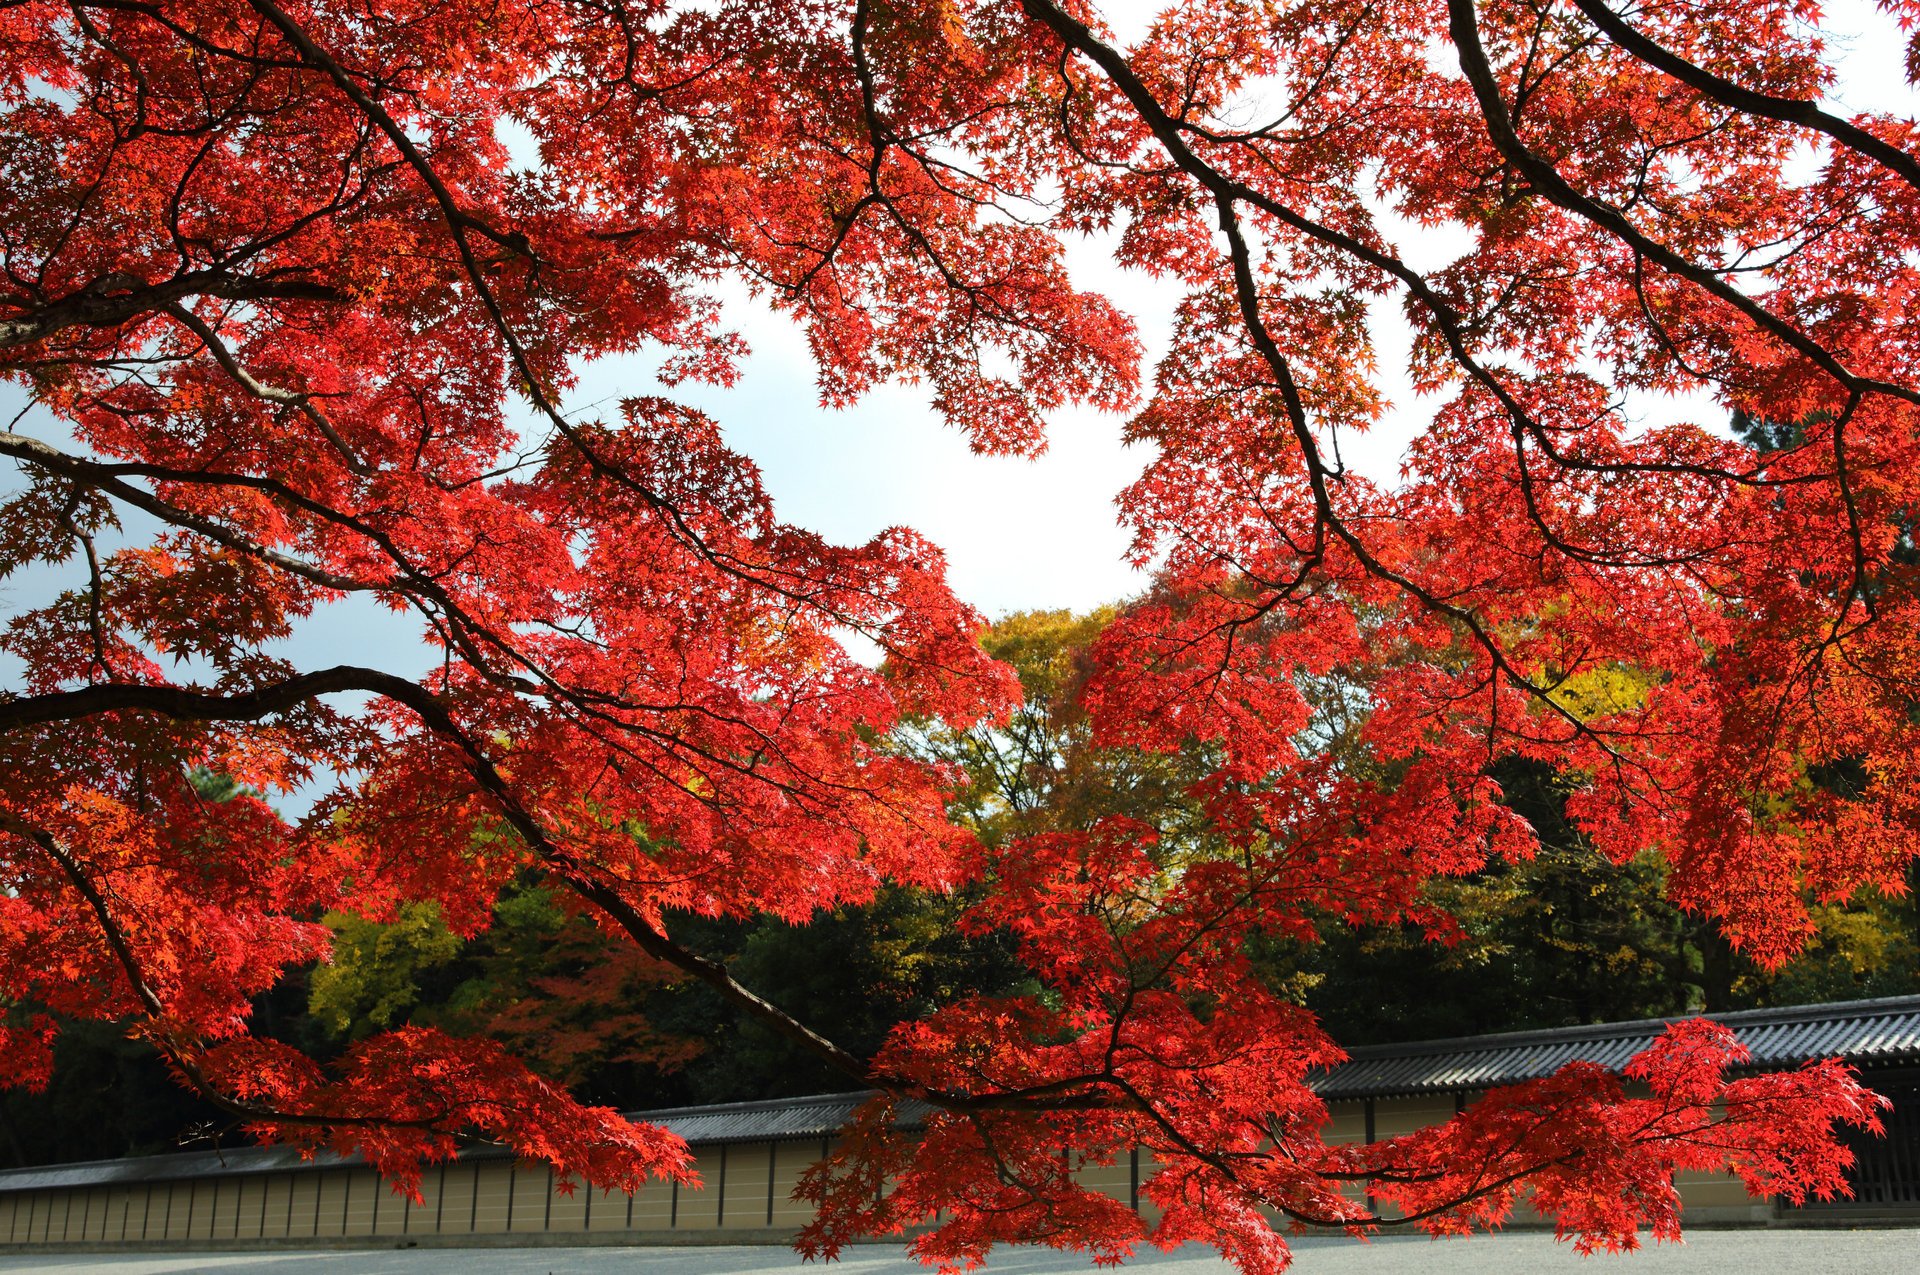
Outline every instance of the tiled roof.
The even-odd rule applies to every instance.
[[[874,1095],[870,1092],[850,1093],[667,1109],[630,1113],[630,1119],[663,1126],[692,1144],[828,1137],[846,1125],[856,1109]],[[910,1101],[901,1103],[896,1122],[907,1128],[918,1128],[932,1109],[921,1103]]]
[[[104,1186],[126,1186],[156,1182],[336,1168],[360,1163],[327,1153],[304,1161],[296,1150],[282,1146],[193,1151],[161,1155],[50,1165],[0,1172],[0,1194],[36,1190]]]
[[[296,1150],[285,1147],[237,1147],[0,1171],[0,1193],[73,1187],[130,1185],[138,1183],[315,1170],[356,1165],[362,1161],[325,1154],[304,1161]],[[694,1145],[828,1137],[842,1128],[871,1093],[865,1092],[631,1112],[628,1119],[663,1126]],[[499,1145],[481,1144],[461,1149],[462,1161],[506,1158],[510,1153]],[[904,1127],[917,1128],[929,1110],[923,1103],[902,1103],[898,1118]]]
[[[1351,1048],[1349,1061],[1318,1075],[1312,1085],[1326,1099],[1349,1099],[1472,1090],[1544,1076],[1570,1061],[1584,1060],[1617,1070],[1665,1029],[1669,1019],[1645,1020]],[[1796,1066],[1811,1059],[1838,1056],[1862,1066],[1920,1062],[1920,995],[1705,1015],[1734,1029],[1752,1053],[1752,1069],[1765,1070]]]

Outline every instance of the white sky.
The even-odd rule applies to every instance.
[[[932,414],[925,389],[889,386],[846,411],[820,409],[813,368],[798,330],[766,308],[741,298],[728,313],[754,349],[738,384],[726,390],[685,386],[668,393],[708,412],[720,423],[731,446],[757,461],[783,520],[853,544],[894,525],[912,526],[946,550],[956,592],[991,616],[1026,608],[1087,607],[1126,596],[1145,582],[1122,561],[1128,537],[1117,521],[1114,496],[1150,459],[1119,444],[1122,419],[1077,409],[1052,415],[1049,451],[1037,460],[977,456]],[[1842,110],[1877,109],[1920,114],[1903,74],[1904,38],[1867,0],[1847,0],[1831,8],[1843,75],[1834,97]],[[361,603],[314,618],[289,645],[288,654],[306,667],[356,661],[413,673],[426,661],[416,622]],[[1393,480],[1405,444],[1426,418],[1402,375],[1408,342],[1395,297],[1376,309],[1374,328],[1386,391],[1396,406],[1372,436],[1341,439],[1348,464],[1380,481]],[[1163,350],[1176,291],[1113,267],[1099,242],[1072,246],[1069,264],[1079,285],[1104,292],[1139,322],[1149,368]],[[570,407],[658,391],[645,356],[605,360],[587,369]],[[0,584],[0,617],[38,602],[76,577],[43,570]],[[1103,5],[1124,40],[1140,32],[1155,6],[1136,2]],[[1648,403],[1638,408],[1652,420],[1676,412],[1701,420],[1701,405]],[[1447,250],[1446,242],[1408,243],[1400,246],[1415,260]],[[16,671],[0,661],[0,687]]]

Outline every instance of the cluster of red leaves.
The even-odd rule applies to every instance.
[[[1551,1077],[1494,1091],[1450,1123],[1352,1150],[1376,1198],[1422,1219],[1423,1228],[1441,1234],[1500,1225],[1524,1196],[1583,1252],[1636,1248],[1640,1229],[1662,1240],[1679,1239],[1682,1214],[1672,1175],[1681,1171],[1735,1174],[1755,1196],[1777,1196],[1795,1204],[1844,1191],[1849,1155],[1824,1135],[1835,1120],[1877,1133],[1886,1100],[1863,1088],[1847,1069],[1829,1060],[1794,1071],[1726,1078],[1725,1071],[1750,1057],[1728,1028],[1697,1019],[1675,1025],[1629,1062],[1624,1075],[1652,1096],[1632,1097],[1619,1078],[1590,1064],[1568,1064]]]
[[[1815,110],[1831,75],[1809,3],[1672,3],[1624,17],[1598,0],[1182,0],[1125,50],[1081,1],[387,0],[21,0],[0,6],[0,373],[38,408],[0,432],[25,485],[0,508],[0,574],[59,565],[77,586],[0,629],[20,690],[0,700],[0,1006],[10,1081],[44,1083],[52,1023],[123,1018],[261,1135],[366,1154],[402,1183],[470,1128],[606,1186],[685,1173],[684,1147],[576,1104],[505,1055],[409,1029],[366,1040],[335,1074],[247,1034],[250,1003],[287,968],[324,957],[327,907],[376,916],[427,899],[463,934],[486,925],[502,883],[530,873],[575,894],[615,938],[683,971],[855,1078],[937,1109],[916,1147],[885,1132],[883,1101],[810,1188],[824,1209],[813,1247],[945,1212],[922,1255],[964,1266],[1008,1238],[1126,1252],[1139,1220],[1073,1185],[1074,1164],[1150,1149],[1160,1242],[1205,1238],[1252,1271],[1287,1260],[1264,1215],[1372,1227],[1353,1182],[1441,1229],[1498,1222],[1523,1184],[1585,1241],[1671,1230],[1671,1171],[1705,1162],[1704,1120],[1754,1187],[1790,1195],[1839,1187],[1834,1121],[1871,1122],[1871,1103],[1840,1068],[1720,1083],[1726,1043],[1684,1033],[1644,1062],[1652,1106],[1581,1068],[1488,1100],[1442,1130],[1360,1152],[1325,1146],[1306,1071],[1339,1051],[1251,976],[1241,951],[1255,933],[1310,937],[1316,916],[1446,927],[1421,885],[1533,847],[1488,771],[1513,756],[1557,767],[1579,826],[1609,855],[1665,854],[1675,895],[1764,961],[1793,951],[1813,899],[1900,887],[1920,820],[1916,549],[1920,176],[1910,121]],[[649,350],[674,379],[730,380],[746,347],[719,313],[723,282],[742,279],[805,329],[829,405],[905,379],[981,449],[1030,455],[1054,406],[1135,407],[1140,353],[1126,317],[1067,277],[1066,237],[1115,230],[1117,258],[1180,292],[1171,344],[1128,431],[1153,457],[1121,508],[1161,583],[1104,638],[1088,699],[1102,740],[1220,755],[1194,792],[1227,853],[1177,854],[1126,822],[981,851],[944,817],[953,778],[886,745],[901,720],[992,721],[1015,693],[926,541],[899,528],[847,548],[778,521],[755,470],[700,414],[644,396],[601,418],[565,404],[583,360]],[[953,1006],[856,1060],[674,941],[674,914],[811,916],[888,882],[986,888],[968,924],[1014,933],[1046,994]],[[1397,296],[1413,329],[1412,376],[1433,412],[1390,490],[1344,471],[1339,442],[1383,417],[1369,314]],[[353,596],[413,616],[440,658],[431,675],[293,665],[279,644],[309,616]],[[1629,397],[1702,389],[1754,428],[1740,441],[1699,420],[1639,427]],[[291,826],[255,797],[204,798],[196,769],[271,793],[333,775],[333,791]],[[1429,269],[1395,246],[1389,215],[1461,235],[1459,255]],[[1333,702],[1360,724],[1335,750],[1322,721]],[[848,631],[886,652],[877,670],[846,653]]]
[[[1621,1077],[1589,1063],[1568,1063],[1550,1077],[1494,1090],[1448,1122],[1373,1143],[1323,1142],[1328,1113],[1306,1082],[1306,1070],[1344,1057],[1301,1013],[1250,994],[1253,1004],[1236,1003],[1202,1019],[1175,998],[1146,994],[1124,1023],[1073,1023],[1033,1002],[968,1007],[914,1027],[898,1041],[929,1088],[983,1094],[979,1102],[934,1113],[923,1136],[900,1133],[895,1101],[875,1100],[834,1157],[811,1170],[800,1191],[821,1213],[800,1239],[804,1254],[832,1256],[853,1236],[927,1226],[910,1244],[915,1254],[944,1271],[975,1269],[998,1243],[1044,1244],[1089,1252],[1098,1264],[1119,1263],[1143,1241],[1167,1250],[1192,1241],[1213,1245],[1245,1271],[1280,1272],[1291,1263],[1281,1231],[1311,1225],[1364,1234],[1391,1223],[1443,1235],[1500,1227],[1524,1201],[1581,1251],[1635,1249],[1642,1231],[1666,1241],[1681,1235],[1676,1172],[1731,1172],[1755,1194],[1800,1202],[1845,1192],[1850,1155],[1830,1137],[1836,1121],[1878,1133],[1884,1101],[1835,1061],[1814,1062],[1797,1071],[1726,1078],[1749,1055],[1727,1028],[1702,1020],[1676,1024],[1630,1062],[1624,1077],[1650,1096],[1632,1096]],[[1082,1169],[1124,1161],[1137,1147],[1143,1168],[1139,1196],[1160,1210],[1155,1224],[1076,1179]],[[1150,1086],[1151,1106],[1061,1102],[1035,1139],[1031,1117],[986,1095],[1051,1093],[1062,1098]]]
[[[196,1060],[207,1080],[240,1099],[281,1115],[251,1124],[248,1131],[265,1140],[365,1157],[394,1187],[418,1200],[422,1166],[452,1158],[457,1145],[452,1131],[469,1131],[505,1145],[523,1159],[551,1164],[562,1192],[571,1193],[581,1181],[610,1191],[637,1192],[651,1175],[698,1186],[687,1149],[678,1137],[656,1127],[635,1124],[609,1108],[580,1106],[563,1088],[533,1076],[491,1040],[454,1038],[429,1029],[407,1026],[358,1043],[326,1073],[296,1050],[275,1042],[249,1038],[220,1043]]]

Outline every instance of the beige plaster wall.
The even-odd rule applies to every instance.
[[[562,1194],[547,1166],[498,1161],[454,1162],[424,1170],[419,1203],[395,1193],[368,1168],[337,1168],[117,1186],[0,1194],[0,1244],[140,1244],[488,1235],[591,1234],[796,1230],[812,1219],[812,1208],[791,1198],[800,1177],[824,1152],[819,1139],[696,1147],[701,1189],[652,1183],[633,1196],[578,1186],[571,1196]],[[1689,1173],[1679,1179],[1688,1221],[1763,1221],[1774,1214],[1769,1202],[1749,1200],[1737,1178]],[[1450,1097],[1386,1100],[1373,1104],[1374,1136],[1391,1137],[1452,1116],[1455,1104]],[[1104,1163],[1078,1162],[1075,1171],[1082,1185],[1123,1202],[1155,1172],[1151,1154]],[[1355,1142],[1366,1135],[1366,1106],[1351,1102],[1332,1104],[1328,1141]],[[1150,1201],[1139,1201],[1149,1224],[1158,1219]]]

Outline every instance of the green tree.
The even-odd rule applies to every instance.
[[[660,1027],[648,1011],[651,999],[673,975],[627,946],[614,942],[561,896],[529,879],[503,890],[487,927],[469,938],[456,934],[433,903],[402,907],[394,917],[379,920],[336,912],[325,918],[335,937],[331,960],[312,970],[307,1012],[337,1045],[405,1023],[439,1027],[458,1035],[487,1035],[508,1044],[546,1076],[571,1086],[580,1096],[611,1105],[644,1105],[667,1076],[701,1052],[702,1040]]]

